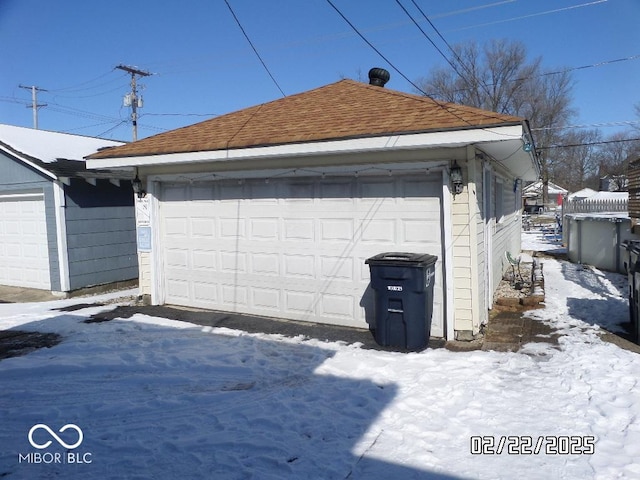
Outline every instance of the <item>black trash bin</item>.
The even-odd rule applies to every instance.
[[[386,252],[365,260],[370,269],[371,285],[375,293],[375,319],[374,334],[376,342],[382,346],[396,347],[408,350],[421,350],[428,346],[433,308],[433,292],[435,280],[435,265],[437,257],[429,254],[394,252]]]

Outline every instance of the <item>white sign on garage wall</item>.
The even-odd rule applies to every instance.
[[[137,237],[137,247],[139,252],[151,252],[151,238],[150,215],[150,209],[149,200],[146,196],[142,198],[136,198],[136,215]]]

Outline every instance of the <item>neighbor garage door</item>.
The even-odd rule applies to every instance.
[[[366,327],[373,318],[373,294],[369,286],[369,271],[364,262],[369,256],[388,251],[422,252],[437,255],[433,335],[442,336],[442,289],[440,204],[441,176],[417,176],[306,178],[162,184],[160,202],[162,273],[165,303],[231,311],[298,320]]]
[[[27,287],[42,289],[50,289],[49,264],[47,242],[44,201],[42,193],[4,194],[0,193],[0,284],[5,285]]]

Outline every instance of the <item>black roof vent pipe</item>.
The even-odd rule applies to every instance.
[[[388,82],[390,78],[390,74],[386,69],[380,68],[375,67],[370,70],[368,74],[369,78],[369,84],[372,85],[382,87]]]

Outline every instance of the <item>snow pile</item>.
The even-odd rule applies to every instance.
[[[387,479],[640,478],[640,356],[599,339],[602,327],[612,329],[627,319],[624,278],[545,258],[546,308],[529,313],[535,318],[561,329],[560,348],[542,343],[530,344],[520,353],[474,352],[458,353],[440,349],[408,354],[365,350],[353,345],[208,328],[144,315],[101,323],[83,323],[92,314],[114,306],[93,307],[69,313],[52,310],[75,302],[70,300],[38,304],[0,305],[0,327],[58,333],[65,337],[60,345],[0,361],[0,477],[11,479],[59,478],[106,479],[284,479]],[[83,433],[81,445],[69,450],[42,426],[30,432],[37,424],[44,424],[67,445],[78,443],[77,430],[59,431],[67,424],[76,425]]]

